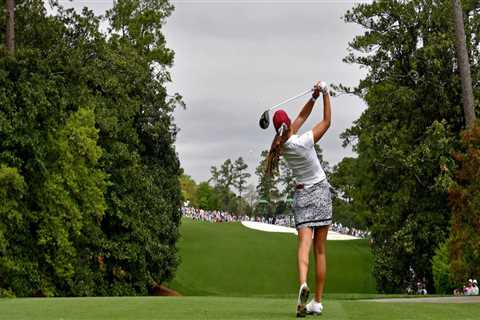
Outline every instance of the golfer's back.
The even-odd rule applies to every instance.
[[[282,154],[287,163],[287,164],[292,171],[297,184],[303,184],[306,188],[325,179],[326,176],[322,168],[315,151],[314,145],[313,132],[309,131],[301,135],[293,135],[284,143]]]

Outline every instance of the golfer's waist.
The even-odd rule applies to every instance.
[[[316,179],[315,181],[311,181],[303,183],[299,183],[297,182],[295,187],[297,191],[298,190],[308,189],[316,185],[322,184],[325,180],[326,182],[326,177],[325,177],[321,179]]]

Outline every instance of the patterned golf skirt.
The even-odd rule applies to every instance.
[[[326,178],[321,181],[308,188],[297,189],[294,195],[294,212],[296,228],[325,226],[332,224],[332,204],[330,186]]]

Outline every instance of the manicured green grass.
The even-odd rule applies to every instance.
[[[169,286],[185,295],[207,295],[211,296],[157,297],[62,298],[0,299],[0,320],[147,320],[166,319],[170,320],[211,319],[295,319],[296,289],[296,239],[294,235],[266,233],[247,229],[238,224],[214,224],[193,222],[185,219],[181,228],[182,238],[179,244],[180,252],[183,261],[175,279]],[[329,241],[327,245],[328,255],[328,266],[327,293],[324,300],[325,311],[321,319],[389,320],[406,319],[436,319],[477,319],[480,312],[480,304],[381,303],[355,300],[375,297],[374,283],[371,274],[372,257],[366,241]]]
[[[116,320],[146,320],[167,319],[172,320],[197,319],[247,319],[251,320],[262,319],[295,319],[294,308],[295,301],[291,299],[212,297],[189,297],[167,298],[144,297],[130,298],[63,298],[41,299],[0,299],[0,319],[11,320]],[[323,320],[332,319],[379,320],[416,319],[420,320],[427,319],[437,320],[448,319],[477,319],[480,312],[480,304],[410,304],[404,303],[396,304],[343,300],[326,300],[325,305],[325,311],[321,318]]]
[[[175,278],[168,286],[184,295],[288,297],[297,292],[296,235],[263,232],[248,229],[237,223],[214,224],[183,219],[181,229],[181,238],[179,242],[179,253],[182,261]],[[351,241],[327,241],[327,270],[326,293],[375,293],[375,285],[372,273],[372,256],[366,240],[355,240]],[[313,273],[314,261],[312,256],[309,280],[313,289],[314,278]]]

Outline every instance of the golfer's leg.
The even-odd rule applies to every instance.
[[[315,228],[314,235],[314,251],[316,270],[316,280],[315,297],[315,301],[322,302],[322,298],[324,289],[325,282],[326,268],[326,240],[329,228],[329,226],[323,226]]]
[[[313,230],[308,227],[298,229],[298,262],[299,282],[300,286],[307,281],[307,277],[309,260],[309,253],[312,242],[312,238]]]

